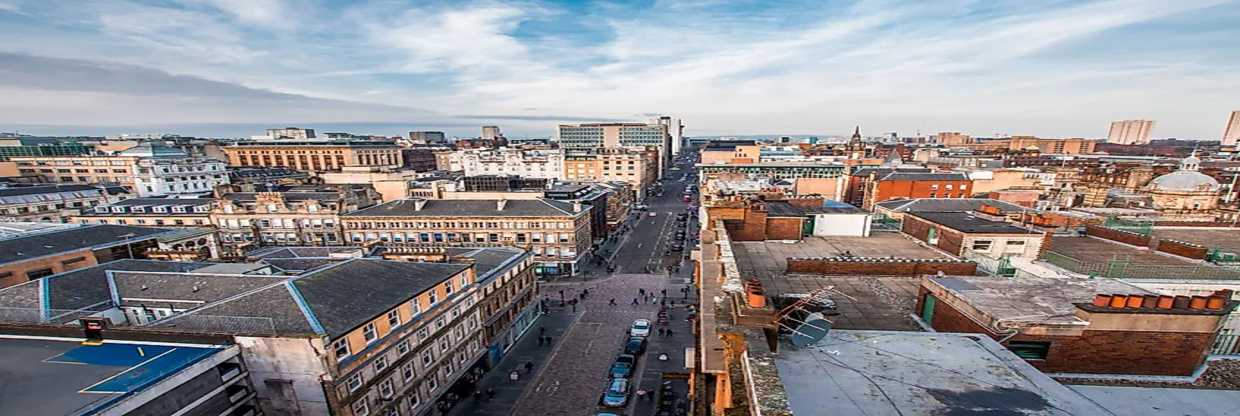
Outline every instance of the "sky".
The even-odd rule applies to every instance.
[[[512,136],[550,136],[556,124],[595,121],[643,121],[659,113],[683,118],[687,135],[803,134],[848,135],[858,124],[867,136],[896,132],[904,136],[955,130],[982,137],[1004,134],[1050,137],[1102,137],[1113,119],[1153,119],[1156,138],[1219,139],[1230,111],[1240,110],[1240,0],[1012,1],[729,1],[541,2],[240,0],[94,1],[0,0],[0,132],[83,135],[160,133],[243,138],[268,127],[299,126],[364,134],[399,135],[411,130],[442,130],[457,136],[478,136],[481,124],[499,125]]]

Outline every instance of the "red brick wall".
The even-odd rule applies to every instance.
[[[1086,331],[1078,336],[1035,336],[1017,335],[1009,341],[1050,342],[1050,347],[1046,360],[1027,360],[1034,367],[1046,372],[1109,374],[1177,375],[1191,375],[1206,358],[1206,352],[1214,342],[1215,334],[1209,333],[1127,331]],[[951,306],[940,301],[936,304],[930,324],[937,331],[975,333],[987,335],[997,340],[1001,338],[962,314]],[[919,295],[916,313],[920,315],[927,292],[923,287]]]
[[[1093,225],[1086,225],[1086,234],[1092,236],[1137,246],[1148,246],[1150,243],[1150,237],[1135,233],[1117,230]]]
[[[930,198],[933,192],[937,198],[963,198],[971,195],[971,180],[942,180],[922,181],[888,180],[886,181],[878,181],[875,194],[867,203],[874,204],[888,200],[904,198]],[[950,184],[953,189],[949,192],[945,189]],[[937,190],[933,189],[934,184],[939,186]]]
[[[768,218],[766,222],[765,235],[765,240],[800,240],[802,236],[802,218]]]
[[[941,271],[948,275],[977,275],[976,263],[968,261],[961,261],[947,260],[941,261],[916,259],[857,258],[834,257],[830,258],[787,258],[786,273],[804,273],[828,275],[872,275],[895,276],[918,276],[936,274]]]
[[[825,198],[819,197],[807,197],[803,198],[794,198],[783,200],[792,206],[809,208],[816,207],[822,207],[825,201]]]
[[[766,225],[767,213],[764,211],[759,211],[751,209],[745,212],[744,219],[739,221],[733,220],[729,221],[725,221],[725,227],[734,241],[762,241],[766,240]]]
[[[1208,249],[1203,246],[1175,240],[1164,239],[1157,242],[1157,250],[1160,251],[1188,258],[1201,260],[1205,259],[1208,253]]]
[[[913,214],[906,214],[903,218],[902,227],[901,231],[919,240],[929,244],[929,231],[932,227],[937,230],[938,242],[935,246],[949,253],[956,255],[961,255],[963,251],[962,247],[964,235],[958,232],[918,218]]]

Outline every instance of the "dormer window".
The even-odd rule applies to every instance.
[[[205,205],[199,205],[194,207],[194,212],[202,213],[209,212],[209,207]]]
[[[153,208],[153,212],[158,213],[166,213],[167,211],[167,207],[162,205],[158,206],[154,206]]]
[[[107,207],[101,206],[97,207],[96,206],[95,211],[98,213],[107,213],[109,212]]]
[[[115,206],[110,208],[113,213],[121,213],[125,212],[125,211],[124,207],[120,206]]]
[[[131,206],[129,211],[136,213],[144,213],[145,211],[145,207],[143,206]]]
[[[185,206],[179,205],[173,207],[173,212],[176,213],[186,213]]]

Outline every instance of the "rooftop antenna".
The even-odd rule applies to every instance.
[[[811,303],[826,303],[831,302],[831,295],[838,295],[852,300],[856,299],[842,292],[835,290],[833,286],[827,286],[810,292],[809,294],[779,311],[775,320],[776,324],[792,333],[791,340],[794,346],[805,347],[816,343],[828,334],[834,322],[820,312],[814,311],[808,308]]]

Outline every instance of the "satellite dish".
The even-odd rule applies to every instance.
[[[825,337],[831,328],[831,323],[827,321],[823,314],[816,312],[807,315],[803,321],[792,329],[792,344],[798,347],[805,347],[813,344]]]

